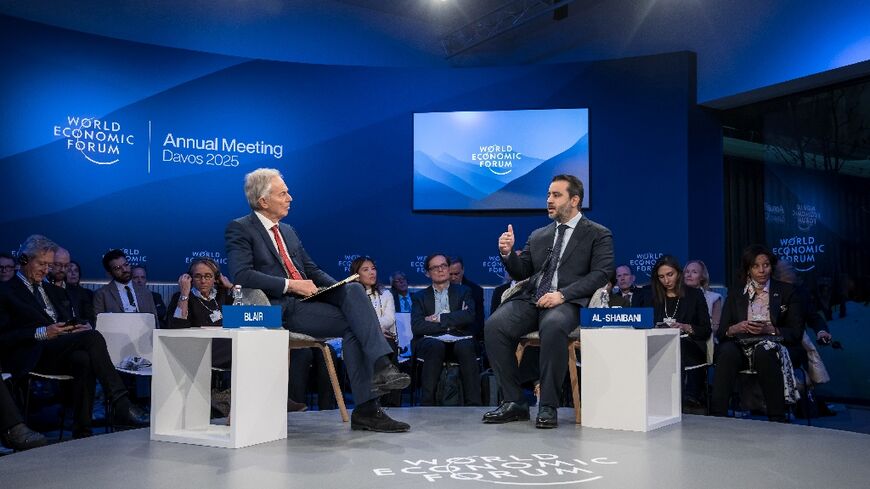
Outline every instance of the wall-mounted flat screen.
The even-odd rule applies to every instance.
[[[413,197],[415,210],[502,210],[541,209],[545,207],[546,192],[552,177],[558,174],[572,174],[580,178],[586,190],[582,206],[586,208],[589,203],[589,150],[588,109],[548,109],[536,110],[438,112],[414,114],[414,180]]]

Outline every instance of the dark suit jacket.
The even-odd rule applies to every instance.
[[[482,332],[485,314],[484,313],[484,292],[482,287],[465,277],[463,277],[462,284],[470,289],[475,306],[475,328],[477,332]]]
[[[66,291],[62,288],[49,284],[41,284],[58,317],[56,321],[51,318],[38,303],[34,295],[20,279],[14,278],[0,285],[0,355],[3,359],[3,367],[15,375],[21,375],[33,369],[39,359],[44,343],[36,340],[34,336],[38,327],[47,326],[56,322],[64,322],[72,318],[72,306]]]
[[[684,297],[680,298],[679,304],[674,315],[676,322],[693,325],[693,332],[689,337],[697,343],[706,352],[706,343],[712,332],[711,321],[705,298],[702,290],[698,288],[684,287]],[[652,307],[654,311],[654,323],[660,323],[664,321],[664,304],[655,302],[651,286],[642,293],[635,292],[632,302],[635,307]]]
[[[74,316],[79,318],[88,321],[91,326],[95,326],[96,316],[93,303],[94,299],[94,291],[77,285],[68,285],[65,289],[71,302]]]
[[[415,340],[427,335],[437,336],[449,332],[458,335],[472,335],[476,333],[474,320],[475,314],[475,306],[470,289],[462,285],[451,284],[448,289],[448,299],[451,313],[441,314],[439,323],[427,321],[425,317],[435,313],[435,303],[434,288],[430,286],[412,295],[412,330]]]
[[[783,338],[783,344],[788,347],[790,353],[794,351],[799,354],[802,349],[801,342],[803,334],[803,307],[800,296],[792,285],[772,279],[771,278],[769,290],[769,304],[771,321],[774,327],[778,329]],[[725,334],[729,327],[747,319],[748,315],[749,300],[742,288],[730,289],[724,304],[719,328],[717,332],[717,337],[720,343],[734,340]],[[794,364],[799,364],[797,360],[803,355],[798,355],[798,358],[792,358]]]
[[[225,240],[228,256],[228,267],[234,284],[249,288],[256,288],[264,291],[273,304],[292,302],[295,298],[284,295],[286,273],[277,250],[272,243],[269,233],[263,226],[257,216],[253,213],[231,221],[225,230]],[[304,279],[312,280],[318,287],[329,286],[337,281],[320,269],[306,252],[295,230],[289,225],[280,222],[279,230],[286,246],[287,254]]]
[[[94,310],[97,315],[104,312],[115,313],[124,313],[123,304],[115,281],[114,280],[97,290],[94,295]],[[152,293],[147,287],[136,285],[131,282],[130,285],[133,289],[137,303],[138,312],[145,313],[151,313],[157,315],[157,312]]]
[[[614,269],[613,239],[610,230],[582,216],[574,230],[562,256],[558,269],[558,279],[557,288],[564,296],[566,301],[585,307],[596,290],[606,284],[610,275]],[[532,232],[523,250],[519,255],[512,253],[502,259],[510,276],[519,281],[540,274],[554,241],[557,223],[552,223]],[[529,281],[527,291],[533,291],[537,277]],[[528,299],[528,294],[515,294],[510,300],[524,296]]]

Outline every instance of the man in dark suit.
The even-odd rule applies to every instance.
[[[52,284],[65,289],[70,300],[73,317],[81,319],[92,325],[95,325],[95,317],[92,299],[93,293],[91,292],[89,297],[87,290],[80,287],[68,287],[67,282],[69,270],[72,262],[69,251],[59,246],[54,256],[54,261],[50,266],[45,281]]]
[[[361,284],[355,282],[336,288],[305,301],[300,300],[316,293],[319,287],[334,285],[337,281],[321,270],[309,256],[293,228],[279,221],[288,214],[292,198],[278,170],[261,168],[245,176],[245,194],[253,213],[229,222],[225,234],[229,269],[235,284],[263,290],[274,305],[281,305],[284,325],[289,330],[317,337],[343,337],[343,355],[356,405],[351,420],[351,429],[387,432],[401,432],[410,429],[406,423],[393,420],[381,409],[378,398],[389,390],[403,389],[411,382],[409,376],[398,371],[389,358],[392,350],[383,336],[377,316]]]
[[[618,305],[622,307],[636,307],[640,298],[638,293],[639,289],[635,285],[636,278],[630,266],[626,264],[622,264],[616,267],[616,285],[619,289],[611,294],[611,306]],[[621,301],[616,300],[618,295]]]
[[[406,277],[404,273],[400,271],[395,271],[391,277],[391,291],[394,300],[395,312],[411,313],[411,298]]]
[[[101,260],[105,270],[112,276],[112,281],[95,292],[94,305],[95,315],[105,312],[116,313],[132,312],[151,313],[157,316],[157,312],[153,297],[150,291],[147,287],[135,285],[132,281],[132,271],[126,255],[121,249],[113,249],[106,253]]]
[[[482,339],[478,336],[482,333],[484,322],[484,292],[482,287],[469,279],[464,274],[464,263],[461,257],[458,256],[450,258],[450,282],[453,284],[460,284],[470,289],[475,307],[474,327],[478,340]]]
[[[449,273],[450,261],[444,254],[433,254],[428,256],[425,262],[427,276],[431,278],[433,284],[412,296],[412,329],[414,336],[412,343],[412,351],[416,352],[416,357],[423,360],[421,379],[421,405],[435,405],[435,392],[445,358],[455,359],[459,364],[462,380],[464,401],[465,405],[477,406],[481,404],[480,377],[475,336],[476,330],[474,319],[476,306],[473,300],[470,289],[463,285],[451,283]],[[470,337],[453,341],[438,338],[443,335],[450,335],[454,337]]]
[[[149,290],[152,296],[155,307],[157,317],[158,327],[163,329],[166,325],[167,320],[167,307],[161,294],[155,291],[151,291]],[[143,265],[136,265],[131,268],[132,283],[136,286],[147,288],[147,268]]]
[[[32,235],[23,243],[19,252],[20,270],[16,277],[0,286],[0,352],[6,369],[16,377],[25,376],[29,371],[73,375],[74,437],[82,437],[91,435],[91,415],[93,404],[93,379],[99,380],[114,409],[113,421],[118,424],[138,426],[148,425],[148,417],[141,409],[130,402],[125,388],[109,357],[104,338],[88,324],[67,324],[72,318],[71,304],[64,290],[59,287],[42,282],[53,259],[57,245],[41,235]]]
[[[46,438],[41,434],[32,430],[27,426],[24,423],[10,393],[6,387],[6,383],[0,380],[0,443],[9,448],[20,451],[43,446],[47,443]]]
[[[579,325],[579,312],[596,290],[606,284],[613,271],[613,245],[611,232],[606,228],[589,220],[579,212],[583,197],[583,184],[572,175],[556,175],[550,184],[547,196],[547,213],[554,223],[533,231],[521,253],[514,253],[515,240],[512,225],[500,237],[498,242],[499,252],[509,274],[517,280],[530,279],[526,287],[503,303],[488,320],[485,326],[486,348],[505,400],[498,408],[485,414],[482,420],[486,423],[501,423],[529,419],[529,409],[521,388],[515,353],[519,338],[537,329],[540,334],[541,393],[536,424],[537,428],[553,428],[557,426],[556,413],[567,368],[567,345],[569,333]]]

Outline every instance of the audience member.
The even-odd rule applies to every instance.
[[[408,424],[391,419],[381,408],[378,398],[389,390],[404,389],[410,382],[409,376],[398,371],[388,357],[392,352],[381,331],[379,322],[361,283],[349,283],[303,301],[299,300],[316,294],[318,287],[334,285],[337,281],[321,270],[305,251],[295,230],[290,226],[279,222],[288,214],[292,198],[278,170],[261,168],[245,175],[245,192],[252,213],[229,222],[225,235],[230,270],[235,282],[241,286],[262,289],[274,304],[282,306],[284,325],[290,330],[318,337],[343,337],[343,355],[356,405],[351,417],[351,429],[387,432],[402,432],[411,429]]]
[[[159,327],[164,328],[169,320],[167,316],[167,307],[161,294],[155,291],[151,291],[155,307]],[[147,270],[145,266],[140,264],[131,267],[131,281],[136,286],[147,288]]]
[[[547,194],[547,216],[555,222],[532,232],[522,252],[518,255],[514,253],[515,238],[512,225],[499,237],[498,246],[501,258],[512,277],[518,280],[529,279],[525,287],[502,304],[488,320],[485,327],[485,341],[487,353],[502,391],[504,400],[498,408],[483,415],[483,423],[502,423],[529,419],[529,408],[521,387],[515,353],[520,337],[536,330],[540,331],[541,394],[536,424],[540,428],[554,428],[558,426],[557,411],[568,364],[568,336],[579,324],[580,307],[587,305],[594,292],[606,283],[613,270],[613,244],[611,231],[581,215],[580,208],[583,198],[583,186],[580,180],[570,175],[558,175],[552,179]]]
[[[46,276],[45,281],[62,288],[66,288],[66,282],[67,272],[71,259],[69,251],[62,247],[58,247],[54,258],[54,262],[49,266],[49,270]]]
[[[616,281],[615,273],[611,273],[607,283],[596,291],[592,296],[587,307],[594,308],[627,307],[627,301],[631,300],[631,295],[626,297],[618,292],[614,292],[614,285]]]
[[[392,349],[391,361],[398,366],[398,349],[395,310],[392,294],[384,290],[377,280],[377,267],[372,257],[362,256],[353,260],[350,268],[351,274],[359,274],[359,282],[363,285],[375,311],[378,317],[383,335]],[[401,406],[401,391],[395,390],[381,397],[382,404],[389,406]]]
[[[777,263],[777,257],[762,245],[751,245],[745,249],[741,257],[740,277],[742,285],[729,290],[723,308],[721,324],[718,333],[719,345],[714,373],[711,414],[725,417],[738,372],[750,367],[756,372],[763,393],[769,419],[773,421],[787,421],[785,413],[786,394],[793,402],[794,386],[792,363],[802,364],[805,357],[801,344],[803,318],[801,301],[793,286],[771,278],[771,274]]]
[[[626,264],[621,264],[615,268],[615,282],[617,290],[612,293],[612,298],[618,295],[622,301],[616,301],[622,303],[622,307],[631,307],[636,306],[636,300],[635,295],[639,289],[635,284],[636,278],[630,266]],[[616,302],[612,303],[616,306]]]
[[[431,285],[413,295],[412,316],[412,329],[413,333],[412,348],[417,358],[423,361],[421,377],[421,405],[434,405],[436,389],[445,359],[453,359],[459,364],[465,405],[481,405],[480,376],[475,338],[475,304],[469,288],[463,285],[450,283],[450,260],[445,255],[436,253],[428,256],[425,261],[426,274],[432,281]],[[443,335],[451,335],[448,340]]]
[[[104,338],[87,323],[73,323],[70,302],[65,289],[43,282],[58,245],[41,235],[32,235],[22,243],[18,256],[20,267],[17,278],[0,285],[0,353],[4,360],[4,367],[16,377],[22,377],[31,371],[71,375],[74,411],[73,436],[79,438],[91,435],[94,378],[100,381],[106,396],[114,409],[112,417],[116,424],[140,426],[148,424],[148,417],[141,409],[130,402],[124,385],[110,359]]]
[[[34,431],[24,424],[17,407],[14,402],[12,397],[7,388],[5,382],[0,381],[0,443],[7,447],[17,451],[21,451],[42,446],[44,446],[47,442],[46,438],[40,433]]]
[[[103,266],[112,278],[110,282],[96,291],[94,298],[94,308],[96,314],[107,312],[115,313],[136,312],[157,314],[152,294],[146,287],[136,285],[132,283],[131,267],[124,252],[118,249],[113,249],[105,254],[102,259]]]
[[[93,303],[94,299],[94,292],[80,285],[81,275],[81,268],[78,262],[71,260],[67,269],[66,278],[66,290],[71,302],[74,316],[85,320],[90,324],[96,327],[96,316]]]
[[[408,283],[405,274],[400,271],[395,271],[391,277],[391,292],[394,300],[395,312],[410,313],[411,311],[411,297],[408,288]]]
[[[654,320],[658,327],[679,329],[681,334],[680,347],[681,364],[683,368],[706,363],[707,351],[707,341],[711,334],[711,324],[706,301],[700,289],[686,286],[683,279],[681,266],[674,256],[664,255],[658,259],[652,270],[652,280],[649,293],[641,294],[637,306],[642,307],[654,307]],[[685,380],[683,392],[683,406],[691,410],[701,409],[701,389],[705,372],[701,369],[694,369],[684,373]]]
[[[449,276],[451,284],[460,284],[469,288],[471,292],[475,307],[474,328],[476,332],[476,339],[481,340],[480,335],[482,334],[484,322],[484,295],[483,288],[469,279],[464,274],[464,262],[460,256],[450,257],[450,263]]]
[[[691,260],[685,266],[683,272],[683,279],[686,286],[701,289],[704,295],[711,321],[712,330],[714,337],[717,333],[721,317],[722,305],[722,295],[709,289],[710,279],[708,269],[702,260]]]
[[[0,255],[0,282],[4,282],[8,281],[15,276],[16,268],[16,262],[14,258],[10,253],[2,252]]]
[[[191,262],[188,272],[181,275],[178,280],[180,290],[173,295],[170,301],[167,327],[173,329],[222,326],[223,322],[222,306],[232,304],[232,283],[227,288],[216,262],[208,258],[197,258]],[[232,342],[227,339],[213,339],[212,344],[212,366],[226,368],[230,366],[232,355]]]

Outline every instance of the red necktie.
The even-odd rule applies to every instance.
[[[290,278],[294,280],[303,280],[303,278],[288,256],[283,244],[282,240],[279,234],[278,225],[274,225],[271,229],[273,233],[280,256],[285,267],[286,268]]]

